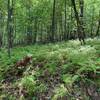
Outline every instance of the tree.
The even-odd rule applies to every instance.
[[[54,42],[55,28],[55,12],[56,8],[55,10],[56,6],[55,8],[56,4],[56,0],[54,0],[53,4],[53,8],[52,21],[52,22],[51,34],[52,34],[50,37],[51,42]]]
[[[96,33],[96,36],[99,36],[100,24],[100,10],[99,13],[98,25]]]
[[[11,48],[11,41],[12,43],[11,38],[11,22],[10,24],[11,18],[11,13],[10,2],[11,4],[10,0],[8,0],[8,16],[7,25],[8,37],[8,55],[10,58],[11,54],[10,56]]]
[[[66,27],[67,28],[66,24],[67,24],[66,20],[67,21],[66,9],[67,9],[66,6],[66,0],[65,1],[65,20],[64,33],[64,40],[68,39],[67,38],[66,31],[67,31]]]
[[[84,41],[85,36],[83,24],[83,18],[82,20],[83,16],[83,15],[84,1],[82,0],[80,0],[80,17],[77,15],[79,15],[77,10],[76,7],[75,0],[70,0],[72,1],[72,5],[74,9],[75,16],[77,23],[77,25],[78,37],[82,45],[82,40],[85,45],[85,39]]]
[[[99,26],[99,21],[98,17],[99,17],[98,13],[100,9],[98,7],[100,4],[100,0],[91,0],[93,1],[87,0],[41,0],[9,0],[10,4],[9,3],[9,8],[6,6],[8,6],[7,1],[1,0],[0,1],[0,17],[1,15],[0,22],[0,47],[9,44],[10,49],[11,48],[15,45],[22,45],[27,44],[29,45],[33,43],[33,44],[39,42],[40,43],[54,42],[79,38],[79,41],[80,39],[81,43],[85,43],[85,37],[90,37],[94,36],[99,35],[99,30],[100,24]],[[91,9],[92,7],[93,9],[93,10]],[[8,12],[8,16],[7,14]]]
[[[0,12],[0,49],[2,47],[3,41],[3,34],[2,29],[2,25],[3,17],[1,9]]]

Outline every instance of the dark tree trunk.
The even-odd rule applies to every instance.
[[[65,1],[65,19],[64,32],[64,40],[67,40],[67,32],[66,34],[67,29],[66,24],[67,24],[67,20],[66,9],[66,0]]]
[[[64,39],[63,33],[64,35],[63,28],[63,22],[62,18],[63,20],[63,15],[61,13],[61,19],[59,23],[60,23],[60,41],[64,40],[63,37]]]
[[[100,24],[100,19],[98,22],[98,26],[96,34],[96,36],[99,36]]]
[[[93,8],[93,12],[91,18],[92,16],[91,21],[91,36],[93,39],[93,26],[94,14],[94,6]]]
[[[84,16],[84,0],[79,0],[80,2],[80,30],[79,28],[80,32],[79,34],[78,32],[79,36],[78,34],[79,38],[80,42],[81,40],[81,45],[83,40],[83,44],[85,44],[85,37],[84,24],[83,18]]]
[[[71,6],[71,12],[70,21],[71,19],[70,27],[70,31],[68,37],[68,39],[71,39],[72,28],[74,27],[72,27],[73,21],[73,10]]]
[[[15,4],[14,0],[10,0],[9,9],[9,24],[10,22],[9,27],[9,31],[11,35],[10,39],[11,37],[10,41],[10,45],[11,49],[13,46],[14,36],[13,38],[14,28],[14,2]]]
[[[85,45],[85,39],[84,41],[85,35],[85,34],[83,26],[83,9],[84,5],[83,7],[84,1],[82,0],[80,0],[80,16],[79,18],[78,13],[76,7],[75,0],[70,0],[72,1],[73,9],[74,7],[75,16],[77,23],[77,25],[78,37],[82,45],[83,42]]]
[[[52,21],[52,25],[51,32],[50,41],[53,42],[54,42],[55,29],[55,12],[56,4],[56,0],[54,0],[53,5],[53,10]]]
[[[12,46],[13,48],[14,40],[16,37],[16,28],[15,17],[14,13],[15,9],[15,6],[16,0],[12,0],[11,11],[11,19],[12,27],[11,25],[12,31],[11,29],[12,41]]]
[[[12,43],[11,36],[11,13],[10,2],[11,4],[10,0],[8,0],[8,14],[7,25],[8,37],[8,55],[10,58],[11,54],[10,55],[11,52],[11,47]]]
[[[0,31],[0,48],[1,48],[3,43],[2,38],[2,33]]]
[[[31,8],[29,8],[28,17],[29,17],[28,20],[27,33],[27,44],[32,44],[32,23],[31,10],[30,12]]]
[[[99,36],[100,24],[100,10],[99,12],[99,16],[98,25],[96,33],[96,36]]]
[[[1,48],[3,43],[3,39],[1,38],[3,38],[2,27],[2,23],[3,19],[1,18],[3,18],[2,13],[2,11],[0,11],[0,48]]]
[[[36,43],[37,41],[37,25],[38,27],[37,22],[37,18],[35,18],[34,27],[34,36],[33,43]]]

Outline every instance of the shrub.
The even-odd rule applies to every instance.
[[[36,85],[36,80],[35,82],[34,76],[30,75],[31,76],[26,76],[21,79],[20,85],[24,88],[25,88],[27,92],[31,95],[34,93]]]

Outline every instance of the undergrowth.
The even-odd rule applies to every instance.
[[[5,100],[3,99],[12,100],[60,100],[75,100],[80,98],[83,100],[88,100],[96,94],[100,95],[100,40],[93,39],[89,39],[86,41],[86,45],[80,45],[79,41],[75,40],[76,41],[61,42],[61,43],[42,45],[38,45],[22,47],[16,47],[12,49],[11,58],[8,58],[6,49],[2,49],[0,52],[0,100]],[[32,60],[32,64],[28,65],[23,69],[16,69],[14,65],[18,61],[27,55],[28,54],[32,54],[33,56]],[[94,93],[91,92],[94,91]],[[19,74],[14,74],[17,73]]]

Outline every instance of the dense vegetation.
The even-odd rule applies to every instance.
[[[8,45],[10,49],[13,45],[26,44],[42,43],[53,42],[59,41],[72,39],[79,38],[83,38],[99,36],[100,18],[100,8],[99,10],[100,1],[98,0],[4,0],[0,0],[0,47]],[[80,37],[79,33],[80,34],[82,35]]]
[[[99,6],[100,4],[100,0],[0,0],[0,100],[100,100],[100,10]]]
[[[17,47],[13,48],[12,58],[9,59],[7,55],[6,50],[1,50],[0,55],[0,56],[2,60],[0,60],[0,80],[2,80],[0,84],[0,97],[1,99],[14,100],[41,100],[39,99],[45,100],[49,100],[47,99],[54,100],[59,100],[57,99],[64,100],[75,100],[79,98],[83,100],[89,100],[89,98],[96,98],[97,94],[99,98],[100,94],[100,44],[100,40],[98,40],[94,39],[94,40],[89,39],[86,41],[87,45],[81,46],[78,40],[76,41],[60,42],[62,43],[43,45],[38,45],[21,47]],[[19,69],[15,67],[14,66],[15,62],[22,58],[23,57],[28,54],[29,53],[33,54],[33,57],[32,64],[26,66],[26,67]],[[95,99],[93,100],[97,100],[99,99]]]

